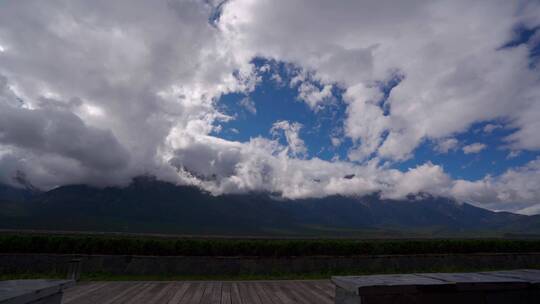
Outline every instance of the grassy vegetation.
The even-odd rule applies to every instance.
[[[322,240],[277,240],[273,239],[257,240],[223,239],[176,239],[141,237],[67,235],[19,235],[0,235],[0,253],[42,253],[75,254],[149,255],[162,256],[315,256],[319,255],[338,256],[389,254],[467,253],[488,252],[540,252],[540,240],[475,239],[435,239],[413,240],[350,240],[344,239]]]
[[[120,275],[108,273],[81,273],[80,281],[187,281],[229,281],[252,280],[313,280],[328,279],[333,276],[348,275],[369,275],[373,274],[414,273],[447,272],[474,272],[483,271],[510,270],[510,268],[484,267],[458,267],[445,265],[441,265],[433,268],[420,268],[406,271],[389,268],[384,271],[375,272],[358,270],[303,273],[271,273],[262,275],[258,274],[215,275],[169,275],[165,274],[159,275]],[[33,273],[11,274],[0,274],[0,280],[29,279],[64,279],[66,274],[60,273]],[[527,268],[533,269],[540,269],[540,265]]]

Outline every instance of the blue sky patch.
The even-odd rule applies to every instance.
[[[222,96],[217,103],[223,113],[233,116],[233,120],[221,124],[223,130],[211,134],[229,140],[246,142],[255,137],[272,138],[270,130],[275,122],[285,120],[291,122],[300,122],[303,126],[299,135],[304,141],[308,151],[305,158],[317,157],[326,160],[347,159],[347,153],[353,146],[352,140],[344,135],[343,126],[346,115],[346,105],[342,98],[343,91],[335,85],[332,90],[333,99],[316,112],[308,104],[298,98],[299,83],[291,84],[291,80],[303,71],[293,65],[259,58],[252,61],[260,72],[261,79],[254,91],[247,94],[232,93]],[[517,130],[508,127],[504,121],[495,120],[473,124],[467,131],[453,136],[458,142],[456,146],[444,154],[436,150],[438,140],[425,139],[414,151],[412,157],[405,161],[392,163],[391,167],[404,171],[422,164],[429,162],[443,166],[446,172],[453,178],[472,180],[481,179],[487,175],[498,176],[513,167],[521,166],[538,157],[540,153],[528,151],[510,151],[504,138]],[[388,116],[390,110],[386,101],[392,89],[398,85],[405,77],[397,72],[394,77],[385,83],[377,83],[384,95],[379,104]],[[465,153],[464,147],[473,144],[486,145],[483,149],[476,153]],[[307,79],[321,90],[323,86],[314,80]],[[281,144],[286,145],[285,138],[278,138]],[[254,111],[245,105],[249,103],[254,107]],[[332,138],[339,141],[338,145],[332,143]]]
[[[258,136],[271,138],[270,130],[275,122],[285,120],[291,122],[300,122],[303,126],[299,134],[308,149],[307,158],[316,157],[328,160],[336,157],[346,159],[347,151],[353,143],[343,136],[343,122],[345,118],[346,105],[341,97],[342,91],[335,86],[332,90],[333,100],[322,107],[319,111],[315,112],[303,101],[298,99],[298,84],[290,85],[291,80],[299,71],[293,66],[257,58],[254,63],[259,70],[263,65],[271,68],[261,73],[262,79],[254,91],[247,95],[235,93],[225,95],[217,102],[222,112],[235,117],[235,119],[222,124],[223,129],[218,133],[212,134],[228,140],[244,142]],[[251,112],[241,103],[246,97],[253,102],[257,113]],[[332,144],[332,137],[340,138],[341,142],[337,147]],[[280,142],[285,145],[285,140],[281,137]],[[276,80],[278,74],[280,79]]]

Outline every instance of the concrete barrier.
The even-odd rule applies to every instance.
[[[441,303],[451,303],[470,304],[483,303],[487,304],[508,303],[535,304],[540,303],[540,270],[526,269],[521,270],[462,273],[425,273],[381,275],[347,276],[332,277],[332,281],[336,286],[335,304],[361,303],[380,304],[390,304],[415,303],[420,304]]]
[[[254,275],[323,273],[333,274],[346,273],[382,273],[442,270],[540,268],[540,253],[478,253],[476,254],[446,254],[400,255],[353,256],[336,257],[332,256],[290,257],[222,257],[158,256],[91,255],[27,254],[0,254],[0,274],[29,273],[67,273],[69,262],[75,259],[81,259],[81,273],[105,273],[117,275]]]

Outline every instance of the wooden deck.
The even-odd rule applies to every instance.
[[[204,304],[208,303],[223,304],[291,304],[297,303],[304,304],[334,304],[334,286],[329,280],[319,281],[251,281],[229,282],[102,282],[93,282],[81,283],[66,290],[63,299],[64,304],[105,304],[134,303],[154,304],[163,303],[174,304],[197,303]]]

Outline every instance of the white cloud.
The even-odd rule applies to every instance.
[[[332,85],[326,85],[321,89],[318,88],[313,84],[309,82],[303,82],[298,89],[299,93],[298,98],[303,101],[307,103],[310,108],[315,111],[319,110],[326,101],[331,100],[332,94]]]
[[[491,133],[495,130],[501,128],[502,128],[502,126],[498,124],[488,124],[484,126],[483,131],[486,133]]]
[[[124,1],[88,3],[84,1],[71,1],[68,6],[57,2],[28,1],[24,3],[4,2],[0,14],[0,41],[11,49],[0,56],[0,147],[10,147],[19,160],[23,155],[29,177],[37,186],[51,186],[50,176],[58,173],[57,183],[85,182],[94,184],[113,183],[127,183],[132,176],[148,173],[174,181],[178,180],[168,162],[168,137],[176,127],[195,134],[207,134],[213,130],[215,122],[231,118],[219,113],[214,103],[221,94],[233,91],[246,92],[252,89],[258,80],[250,62],[236,63],[225,44],[220,41],[220,32],[208,23],[208,16],[213,7],[203,2],[187,1],[159,1],[155,3]],[[59,159],[65,159],[65,168],[59,169]],[[117,176],[110,181],[105,176]],[[54,163],[47,160],[55,157]]]
[[[179,168],[186,182],[198,185],[216,194],[233,192],[233,193],[259,190],[280,193],[287,198],[321,197],[332,194],[355,195],[369,194],[375,191],[382,191],[382,196],[390,198],[401,198],[407,194],[422,191],[440,194],[448,192],[451,181],[439,166],[430,163],[411,169],[405,173],[392,169],[385,169],[378,166],[376,162],[369,162],[363,165],[356,165],[349,162],[336,161],[332,162],[314,158],[310,159],[292,158],[287,155],[290,147],[280,145],[277,141],[260,138],[253,138],[247,143],[231,142],[209,136],[190,138],[188,142],[176,147],[171,163]]]
[[[460,146],[452,136],[468,130],[474,123],[504,119],[507,130],[517,130],[505,139],[508,150],[540,150],[540,89],[537,66],[531,66],[528,54],[534,43],[501,50],[501,46],[511,39],[517,23],[531,28],[540,25],[540,5],[533,1],[368,1],[311,1],[230,0],[223,5],[221,17],[212,25],[207,19],[216,10],[217,1],[68,1],[5,1],[0,12],[0,43],[7,49],[0,56],[0,180],[9,183],[18,171],[24,171],[31,182],[45,189],[66,183],[125,184],[135,175],[149,173],[173,182],[195,184],[214,193],[254,191],[259,190],[276,192],[290,198],[335,194],[358,195],[380,191],[384,197],[396,198],[420,191],[466,199],[487,208],[532,212],[540,198],[537,188],[540,174],[537,160],[497,177],[487,177],[478,181],[452,180],[439,165],[427,163],[403,172],[382,165],[412,157],[414,149],[425,139],[437,143],[436,150],[443,154]],[[342,134],[354,143],[347,155],[352,162],[306,159],[307,148],[300,136],[300,122],[277,121],[270,130],[274,136],[284,135],[287,145],[280,145],[277,139],[253,138],[246,142],[227,141],[210,135],[221,123],[235,118],[220,112],[219,97],[228,93],[249,94],[261,80],[260,73],[270,73],[270,66],[257,70],[251,62],[257,56],[291,64],[299,70],[293,85],[298,85],[298,97],[316,111],[332,99],[332,90],[342,90],[346,108]],[[399,76],[401,80],[386,99],[381,85]],[[463,147],[465,153],[478,152],[486,146],[479,143]],[[245,99],[241,105],[256,114],[255,100]],[[271,76],[278,84],[283,81],[277,73]]]
[[[255,104],[253,100],[248,97],[244,97],[246,98],[241,99],[239,103],[239,104],[252,114],[255,115],[257,112]]]
[[[540,204],[534,204],[536,205],[529,206],[522,209],[516,210],[515,209],[515,213],[517,213],[527,215],[533,215],[540,214]]]
[[[281,76],[277,73],[273,73],[271,77],[271,79],[277,83],[279,85],[281,85],[283,82],[283,80]]]
[[[336,137],[331,137],[331,143],[333,147],[338,147],[340,146],[342,142],[340,138]]]
[[[443,139],[436,142],[436,145],[434,149],[439,153],[444,154],[448,153],[450,151],[455,150],[458,148],[459,142],[457,139],[453,138],[446,138],[448,139]]]
[[[341,1],[331,5],[324,1],[284,1],[277,5],[272,1],[237,0],[226,4],[219,26],[231,43],[242,50],[236,55],[249,57],[255,55],[291,62],[312,72],[315,79],[327,84],[338,83],[351,97],[345,128],[362,130],[347,133],[359,145],[351,153],[352,159],[361,159],[373,153],[395,160],[407,159],[422,140],[443,138],[467,130],[473,123],[501,118],[510,119],[518,131],[508,139],[514,149],[540,149],[539,136],[532,136],[538,127],[540,87],[536,68],[530,68],[527,45],[505,49],[500,49],[511,37],[517,23],[532,27],[540,25],[540,8],[534,1],[515,2],[509,1],[447,1],[433,2],[417,1],[402,3],[391,1]],[[387,82],[397,74],[404,76],[402,80],[392,91],[387,102],[389,113],[377,110],[377,99],[367,104],[365,96],[348,93],[359,85],[377,91],[376,83]],[[387,131],[389,136],[381,138]]]
[[[279,136],[280,131],[283,131],[285,138],[287,142],[292,155],[297,156],[303,156],[307,151],[304,141],[301,139],[299,134],[303,124],[296,122],[291,123],[287,121],[276,121],[272,126],[270,132],[274,137]]]
[[[428,162],[413,169],[410,169],[399,177],[395,183],[385,195],[386,196],[392,198],[402,198],[411,193],[425,192],[437,195],[447,195],[448,188],[452,183],[451,178],[444,172],[443,168],[437,165],[434,165]]]
[[[518,211],[522,213],[531,213],[540,207],[540,191],[538,185],[540,182],[540,159],[537,158],[523,166],[518,168],[508,170],[500,176],[495,177],[488,176],[481,180],[477,181],[473,181],[459,180],[455,181],[450,194],[458,199],[472,203],[482,207],[497,210],[501,210]]]
[[[513,150],[509,152],[506,158],[507,159],[511,159],[516,157],[520,155],[521,153],[521,151],[520,151]]]
[[[465,154],[475,154],[480,152],[483,150],[487,147],[485,144],[479,143],[474,143],[464,146],[462,149]]]
[[[348,152],[350,160],[364,160],[377,150],[383,141],[382,136],[390,122],[387,116],[383,116],[383,110],[379,107],[378,102],[382,97],[381,92],[375,88],[366,86],[362,84],[359,84],[349,88],[344,96],[344,100],[350,105],[347,108],[347,118],[345,122],[345,134],[360,144],[354,149]]]

